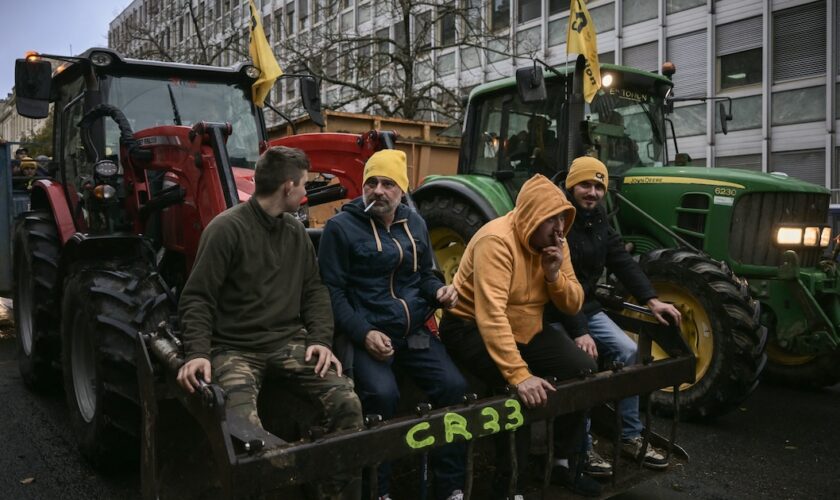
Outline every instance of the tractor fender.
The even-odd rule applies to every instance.
[[[66,242],[61,254],[59,265],[59,271],[62,276],[76,262],[84,260],[92,260],[99,261],[116,259],[128,262],[137,261],[148,264],[153,267],[156,265],[155,253],[148,241],[141,236],[135,235],[89,235],[77,232]]]
[[[52,214],[58,233],[59,238],[63,246],[76,232],[75,225],[67,202],[62,184],[51,180],[43,179],[33,183],[30,193],[30,210],[49,210]]]
[[[450,194],[461,198],[470,203],[480,214],[487,221],[494,219],[500,215],[480,193],[471,187],[462,183],[452,180],[443,178],[426,182],[411,193],[413,200],[418,203],[423,200],[441,194]]]

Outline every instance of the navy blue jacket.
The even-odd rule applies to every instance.
[[[563,315],[550,305],[546,306],[546,322],[551,323],[560,320],[572,338],[589,333],[588,318],[603,310],[595,294],[597,284],[606,269],[608,273],[614,274],[621,284],[643,305],[649,300],[656,297],[656,293],[640,266],[626,250],[620,236],[609,224],[604,207],[600,203],[594,210],[584,210],[576,202],[570,193],[566,195],[576,209],[576,218],[566,238],[575,274],[583,288],[585,297],[583,306],[576,316],[571,317]]]
[[[433,273],[433,258],[426,225],[422,218],[406,205],[400,204],[389,230],[363,210],[362,198],[357,198],[343,207],[341,212],[327,222],[319,244],[319,262],[322,280],[329,290],[337,329],[347,334],[355,343],[363,345],[366,334],[371,330],[379,330],[392,337],[404,337],[415,334],[429,334],[422,326],[438,305],[435,292],[445,284]]]

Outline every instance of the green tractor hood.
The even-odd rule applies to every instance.
[[[695,167],[643,167],[628,170],[624,176],[624,185],[649,184],[684,184],[701,185],[732,188],[749,192],[764,192],[781,191],[788,192],[829,194],[829,189],[794,178],[780,172],[769,173],[762,173],[739,169]]]

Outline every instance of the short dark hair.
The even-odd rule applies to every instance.
[[[15,155],[20,154],[26,154],[28,153],[28,149],[25,147],[20,147],[15,151]]]
[[[276,192],[284,182],[291,180],[298,186],[302,172],[309,170],[310,166],[309,160],[302,150],[283,146],[274,146],[265,151],[257,161],[254,179],[256,196],[269,196]]]

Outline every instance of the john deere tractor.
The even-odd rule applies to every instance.
[[[778,174],[762,174],[741,170],[669,165],[667,130],[673,131],[668,115],[674,103],[671,76],[606,64],[602,65],[602,87],[590,104],[582,99],[582,61],[569,69],[548,67],[546,76],[538,65],[517,70],[517,77],[481,85],[469,97],[457,176],[429,176],[413,195],[428,224],[437,255],[448,279],[454,275],[467,242],[483,223],[512,210],[520,185],[537,172],[561,182],[572,159],[581,154],[596,156],[609,167],[611,180],[607,200],[611,222],[640,261],[662,299],[673,303],[683,312],[683,334],[697,357],[696,382],[683,388],[682,415],[709,418],[736,408],[755,388],[769,356],[771,374],[810,383],[834,383],[840,375],[837,350],[840,315],[835,264],[820,259],[831,239],[827,223],[829,192],[824,188]],[[674,411],[669,393],[661,391],[652,397],[653,404],[665,413]],[[674,154],[681,162],[688,155]]]

